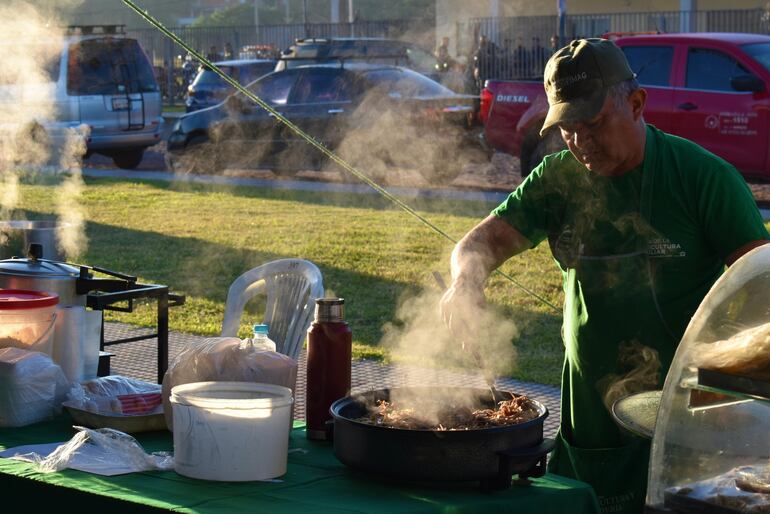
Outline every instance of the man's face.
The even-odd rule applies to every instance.
[[[633,159],[633,145],[628,143],[638,137],[636,124],[638,120],[631,98],[625,101],[622,108],[618,106],[611,96],[607,95],[602,109],[594,118],[580,122],[570,123],[562,123],[558,125],[563,139],[574,156],[591,171],[601,175],[613,175],[619,172],[627,171],[629,160]],[[637,95],[638,91],[631,96]]]

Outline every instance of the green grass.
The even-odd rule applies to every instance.
[[[404,327],[397,310],[405,300],[428,291],[438,294],[431,272],[437,269],[448,278],[448,259],[452,244],[377,196],[170,184],[159,182],[88,178],[81,200],[87,222],[88,249],[78,261],[139,276],[142,281],[169,285],[173,292],[186,294],[186,304],[170,311],[170,329],[204,335],[217,335],[220,331],[227,288],[244,271],[276,258],[293,257],[308,259],[317,264],[323,273],[325,288],[346,299],[346,314],[354,336],[354,354],[356,358],[395,359],[381,343],[386,327]],[[559,382],[562,356],[559,314],[499,277],[489,282],[488,293],[492,307],[516,324],[519,333],[513,342],[518,352],[518,363],[501,371],[516,378],[554,384]],[[560,276],[545,245],[507,264],[505,269],[523,283],[559,306],[561,302]],[[493,205],[483,203],[426,200],[410,203],[424,216],[458,238],[487,214]],[[56,187],[40,183],[24,185],[20,217],[52,219]],[[154,305],[146,304],[130,314],[109,313],[108,319],[149,326],[156,324]],[[240,335],[247,336],[249,325],[260,318],[259,305],[250,305]],[[463,358],[450,352],[447,365],[463,364]],[[440,322],[430,329],[443,330]]]

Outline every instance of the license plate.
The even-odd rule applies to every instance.
[[[129,102],[128,98],[122,97],[112,98],[112,108],[114,111],[125,110],[129,110]]]

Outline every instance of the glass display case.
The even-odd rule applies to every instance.
[[[740,259],[715,283],[692,319],[680,343],[665,382],[653,438],[646,503],[648,512],[707,513],[770,512],[770,245],[755,249]]]

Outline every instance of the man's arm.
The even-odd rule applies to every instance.
[[[513,256],[531,247],[531,242],[517,230],[504,220],[494,215],[490,215],[460,239],[454,249],[451,257],[451,271],[453,283],[458,282],[465,282],[482,286],[491,273],[504,262]]]
[[[733,252],[726,258],[725,262],[728,267],[735,263],[738,259],[750,251],[756,248],[765,244],[770,243],[770,240],[766,239],[752,241],[742,246]]]
[[[451,268],[452,284],[441,299],[441,313],[444,321],[453,333],[460,335],[473,331],[474,323],[480,319],[479,313],[485,303],[484,284],[491,273],[509,258],[531,247],[530,241],[517,230],[505,221],[494,215],[490,215],[464,236],[457,244],[453,250],[450,264]]]

